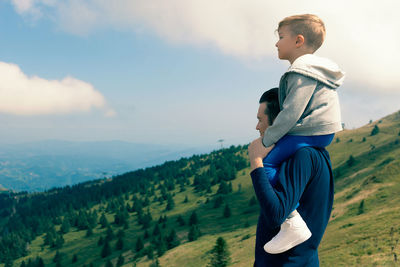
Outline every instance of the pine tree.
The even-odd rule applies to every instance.
[[[56,239],[54,243],[54,247],[57,248],[61,248],[64,243],[65,242],[62,234],[57,234]]]
[[[152,220],[152,218],[149,208],[146,213],[142,215],[140,219],[139,218],[139,223],[143,225],[143,229],[146,229],[150,227],[150,224]]]
[[[216,244],[212,250],[211,253],[211,258],[208,267],[227,267],[230,262],[230,258],[228,248],[225,240],[221,237],[219,237],[216,242]]]
[[[36,267],[44,267],[45,266],[44,263],[43,259],[41,257],[37,257],[36,263]]]
[[[197,225],[192,225],[189,231],[188,235],[188,239],[190,242],[193,241],[197,240],[198,238],[201,234],[201,233]]]
[[[104,213],[102,213],[102,217],[101,215],[100,220],[101,228],[106,228],[109,224],[107,219]]]
[[[224,198],[222,196],[218,196],[215,198],[214,205],[213,207],[215,208],[219,208],[222,204],[224,202]]]
[[[116,245],[116,249],[118,250],[122,250],[124,246],[124,243],[122,237],[120,237],[117,241]]]
[[[161,231],[158,224],[156,223],[154,227],[153,234],[153,236],[157,236],[161,234]]]
[[[49,245],[51,247],[55,246],[54,245],[55,234],[52,231],[48,231],[45,236],[44,239],[44,245]]]
[[[168,249],[171,249],[177,246],[179,246],[180,242],[178,239],[177,234],[176,236],[176,232],[173,228],[168,236],[166,242],[167,240],[167,245]]]
[[[177,219],[177,221],[180,226],[184,226],[185,224],[185,222],[182,216],[180,214]]]
[[[106,233],[106,238],[104,238],[108,241],[111,241],[115,236],[113,231],[110,225],[108,225]]]
[[[346,162],[349,167],[353,166],[355,163],[355,159],[351,154],[349,158],[347,161],[348,162]]]
[[[102,246],[104,244],[104,240],[102,236],[100,236],[100,237],[97,244],[99,245],[97,246]]]
[[[126,237],[125,236],[125,232],[123,230],[119,230],[117,234],[117,237],[120,238]]]
[[[58,251],[60,250],[57,250],[54,259],[53,257],[53,262],[56,263],[61,261],[62,256],[60,252]]]
[[[157,256],[155,260],[156,261],[153,261],[151,265],[148,267],[161,267],[159,263]]]
[[[4,267],[12,267],[13,266],[13,262],[12,259],[8,258],[5,260],[5,264]]]
[[[180,188],[180,192],[182,192],[186,191],[185,185],[183,180],[182,179],[179,183]]]
[[[363,199],[360,203],[359,207],[358,208],[358,213],[357,214],[359,215],[364,213],[364,201]]]
[[[370,135],[373,136],[378,134],[380,130],[378,126],[376,124],[373,129],[374,130],[372,130]]]
[[[154,247],[151,245],[147,247],[145,252],[146,256],[150,259],[153,259],[154,257]]]
[[[125,220],[124,224],[123,225],[123,229],[125,230],[129,229],[129,224],[128,220]]]
[[[217,194],[227,194],[231,192],[232,192],[232,184],[230,183],[228,183],[223,180],[222,180],[217,191]]]
[[[144,246],[142,238],[139,236],[136,242],[136,247],[135,245],[136,252],[138,252],[144,248]]]
[[[193,211],[189,219],[189,225],[191,226],[197,224],[198,224],[198,219],[197,215],[195,211]]]
[[[60,230],[63,234],[68,233],[70,230],[70,223],[68,218],[66,217],[64,217]]]
[[[173,209],[175,207],[175,203],[172,196],[170,195],[168,195],[167,202],[166,210],[168,211]]]
[[[144,235],[144,239],[148,239],[150,236],[148,231],[146,230],[145,229]]]
[[[89,226],[86,233],[86,237],[89,237],[93,235],[93,228],[92,230],[91,226]]]
[[[167,250],[167,244],[165,238],[164,238],[161,236],[158,243],[157,250],[157,254],[160,258]]]
[[[124,258],[122,254],[120,254],[117,261],[117,267],[119,267],[123,265],[124,263]]]
[[[72,259],[72,263],[76,263],[78,261],[78,257],[77,254],[74,254]]]
[[[93,211],[93,212],[89,214],[88,219],[89,227],[94,228],[96,227],[98,219],[98,215],[96,210]]]
[[[104,258],[110,255],[111,253],[111,249],[109,243],[109,242],[110,241],[106,240],[102,249],[101,253],[101,257]]]
[[[249,204],[249,206],[253,206],[257,204],[257,201],[255,197],[254,196],[250,199]]]
[[[232,217],[231,216],[231,211],[229,206],[228,205],[227,203],[224,209],[224,214],[222,215],[226,218]]]

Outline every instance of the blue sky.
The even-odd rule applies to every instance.
[[[130,1],[124,0],[108,1],[2,0],[0,4],[0,69],[3,73],[0,77],[0,122],[3,126],[0,136],[1,142],[9,143],[53,139],[89,141],[106,140],[121,140],[140,143],[207,145],[216,144],[218,139],[225,139],[226,144],[246,144],[258,135],[255,129],[258,98],[264,90],[277,86],[280,76],[289,65],[276,58],[274,27],[284,17],[292,14],[309,12],[319,14],[327,24],[327,40],[319,54],[336,60],[347,72],[345,84],[339,89],[343,121],[348,128],[357,127],[398,110],[399,91],[397,85],[400,79],[396,68],[399,57],[397,50],[400,44],[397,15],[391,12],[398,4],[394,1],[383,1],[378,5],[365,1],[361,11],[356,2],[348,5],[348,13],[339,15],[334,10],[341,10],[342,1],[337,1],[335,7],[317,6],[311,1],[300,1],[295,6],[284,0],[279,7],[268,1],[233,1],[228,5],[223,1],[191,1],[171,0],[168,5],[163,1]],[[350,23],[355,27],[344,27]]]

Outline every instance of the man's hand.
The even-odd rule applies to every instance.
[[[251,142],[251,143],[248,148],[248,152],[250,160],[251,167],[251,171],[252,171],[257,168],[262,167],[263,167],[263,158],[265,158],[275,145],[265,148],[262,142],[262,137],[260,137]]]

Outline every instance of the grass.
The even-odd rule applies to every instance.
[[[400,159],[399,133],[400,129],[400,113],[397,112],[382,119],[354,130],[346,130],[337,134],[339,142],[334,141],[328,148],[330,153],[334,170],[337,175],[335,182],[335,200],[331,219],[319,248],[320,266],[396,266],[395,257],[400,256]],[[185,191],[181,192],[178,185],[174,191],[175,208],[170,211],[165,211],[166,201],[161,206],[158,201],[149,206],[153,218],[156,222],[160,216],[166,215],[168,219],[166,233],[174,227],[181,242],[179,246],[168,251],[158,259],[161,266],[206,266],[209,260],[209,254],[217,238],[221,236],[226,240],[231,256],[231,266],[251,266],[254,258],[255,233],[259,209],[258,205],[249,207],[249,201],[254,195],[248,168],[243,171],[239,171],[236,179],[232,181],[233,193],[225,196],[225,202],[217,209],[213,208],[213,199],[218,186],[213,186],[211,194],[199,194],[187,185]],[[89,238],[85,237],[87,231],[77,231],[73,227],[70,233],[64,234],[65,244],[59,251],[65,255],[61,262],[62,266],[70,266],[73,254],[78,254],[77,266],[92,263],[96,266],[104,266],[106,260],[111,259],[114,265],[121,252],[115,249],[115,240],[111,242],[113,254],[104,259],[100,257],[101,248],[97,244],[98,239],[105,234],[105,230],[98,227],[93,230],[93,236]],[[134,249],[137,238],[144,235],[144,230],[137,223],[136,213],[130,214],[129,227],[125,232],[123,255],[125,259],[125,266],[148,266],[153,262],[146,256],[136,259]],[[198,240],[191,242],[187,241],[188,226],[179,226],[175,219],[181,214],[186,222],[194,209],[199,217],[199,228],[203,234]],[[35,239],[30,245],[30,257],[42,256],[47,266],[56,266],[52,261],[56,251],[43,245],[43,236]],[[222,218],[225,203],[229,204],[233,215],[229,218]],[[373,136],[369,135],[376,124],[380,129],[379,134]],[[356,162],[350,166],[346,163],[351,155]],[[114,214],[106,214],[109,222],[114,221]],[[14,266],[19,266],[26,257],[15,261]],[[363,202],[363,210],[360,214],[360,202]],[[148,230],[150,234],[154,230],[152,225]],[[145,240],[145,246],[150,246],[149,240]],[[113,226],[115,234],[120,228]],[[101,205],[97,205],[92,207],[99,210]],[[187,195],[189,202],[183,203]],[[156,189],[156,195],[161,193]]]

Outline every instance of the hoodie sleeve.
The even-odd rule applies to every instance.
[[[281,110],[271,126],[266,129],[263,139],[263,143],[266,148],[274,144],[291,130],[299,120],[311,98],[317,85],[317,81],[311,78],[292,72],[294,73],[288,73],[287,82],[286,97],[284,100]]]

